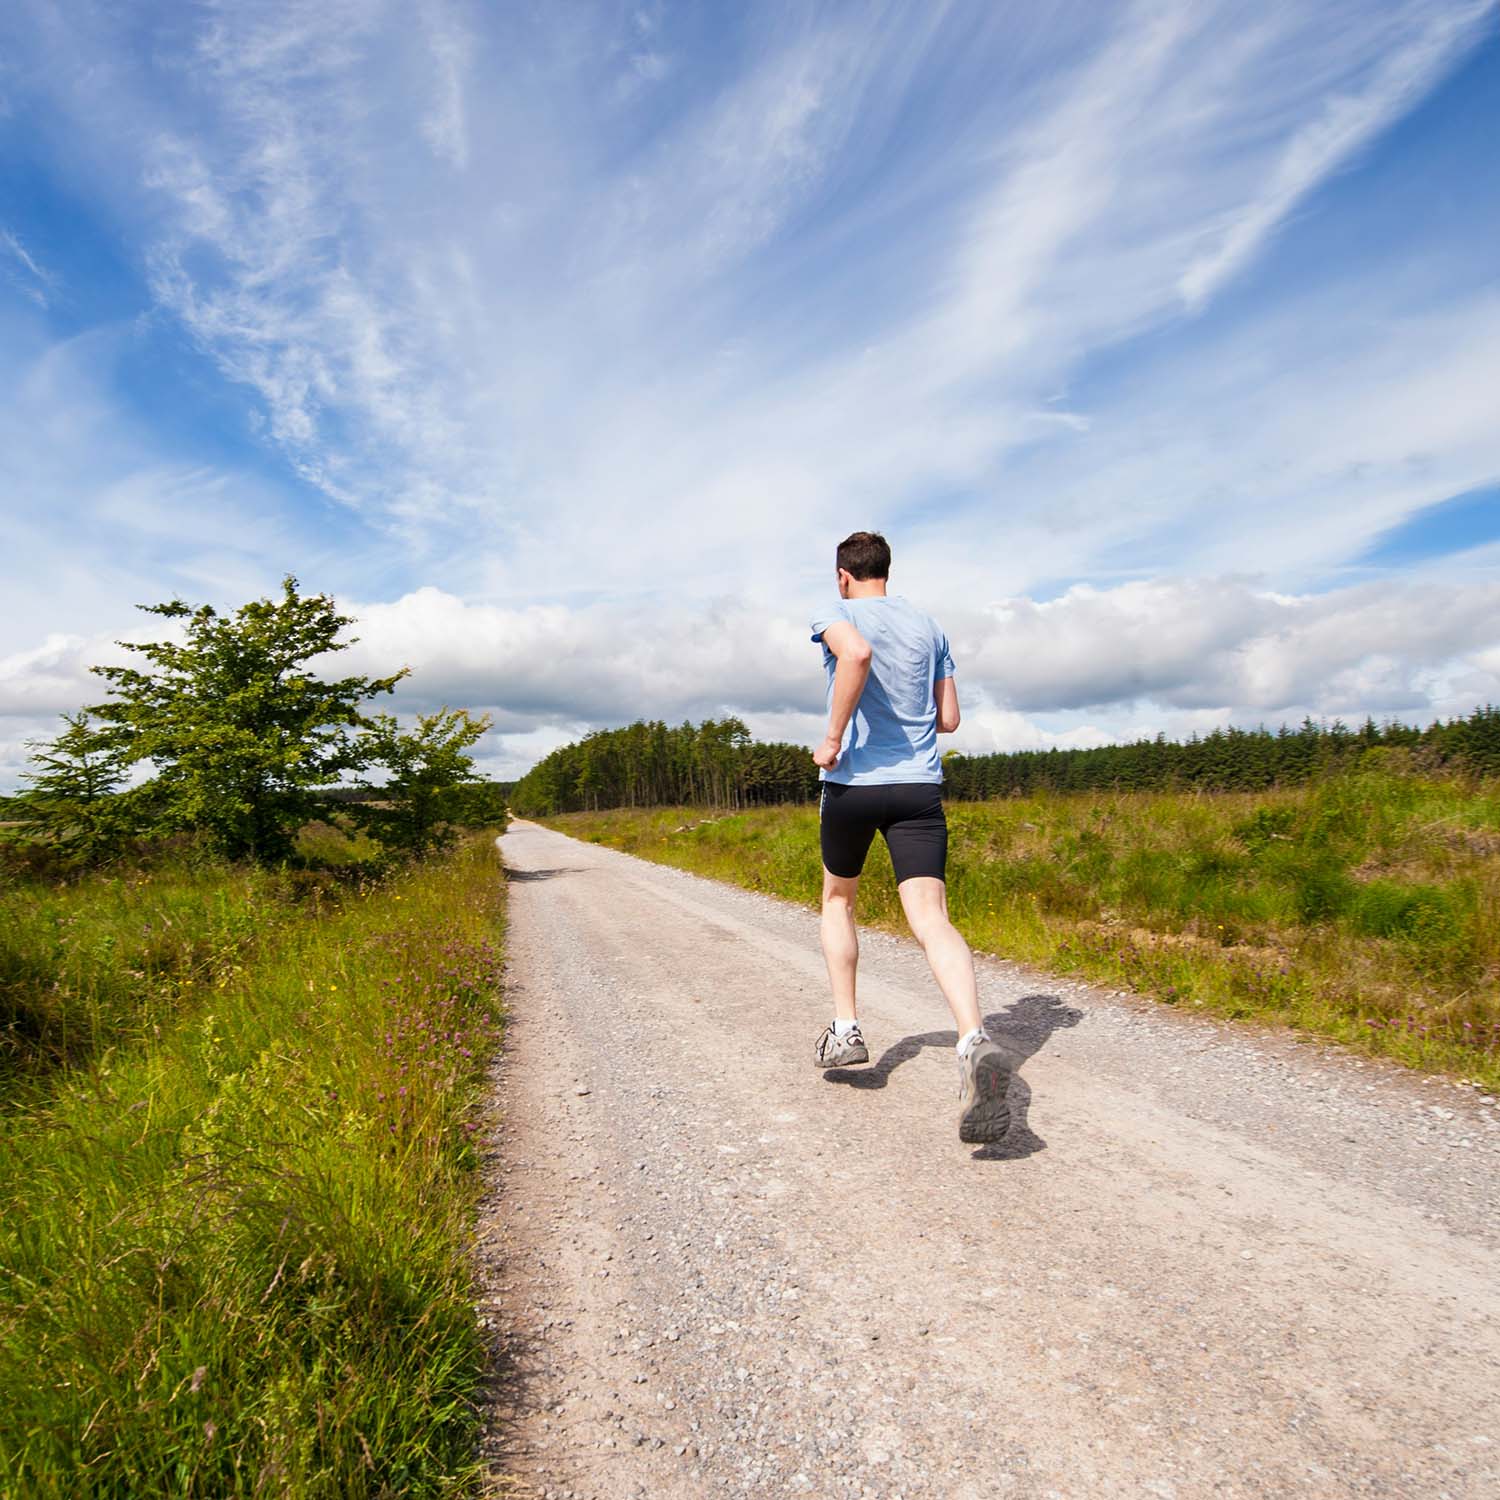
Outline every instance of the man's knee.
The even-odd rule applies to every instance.
[[[953,930],[949,918],[940,911],[925,911],[918,914],[908,914],[908,921],[916,941],[925,950],[935,941],[940,940]]]
[[[952,927],[947,911],[944,884],[938,880],[914,880],[903,882],[899,889],[904,911],[911,929],[918,942],[925,948],[929,942],[946,934]]]

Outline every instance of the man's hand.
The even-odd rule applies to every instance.
[[[833,770],[842,754],[842,743],[840,738],[828,735],[824,740],[813,752],[813,758],[816,765],[825,770]]]

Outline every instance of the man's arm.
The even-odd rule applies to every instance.
[[[960,725],[960,712],[954,677],[949,676],[937,680],[935,684],[935,698],[937,713],[937,732],[942,733],[954,733]]]
[[[840,758],[843,737],[864,688],[870,669],[871,648],[851,622],[835,621],[822,632],[823,641],[837,659],[827,735],[813,754],[814,761],[821,769],[832,770]]]

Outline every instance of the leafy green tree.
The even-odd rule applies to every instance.
[[[514,783],[478,779],[455,787],[445,798],[446,808],[454,824],[461,828],[472,829],[485,828],[503,830],[507,824],[510,796]]]
[[[62,715],[64,728],[53,740],[28,742],[33,769],[21,776],[30,785],[20,804],[31,831],[43,834],[61,849],[91,863],[109,855],[131,831],[132,802],[121,791],[128,772],[121,737],[94,723],[86,710]]]
[[[436,713],[418,716],[414,729],[403,733],[395,716],[381,714],[370,718],[364,739],[368,764],[385,772],[382,784],[364,783],[373,800],[350,804],[348,814],[389,851],[420,855],[451,843],[465,811],[459,790],[479,779],[467,751],[491,726],[491,718],[445,708]]]
[[[149,762],[154,768],[160,829],[202,829],[227,855],[273,862],[291,855],[298,828],[321,810],[316,794],[366,766],[373,749],[361,705],[377,694],[389,693],[403,676],[323,678],[313,675],[311,664],[354,643],[338,638],[353,619],[339,614],[327,595],[300,595],[295,577],[287,576],[280,599],[259,599],[223,616],[207,605],[192,607],[180,600],[141,608],[148,613],[184,622],[184,640],[125,645],[150,664],[144,668],[117,666],[93,668],[110,683],[111,699],[91,710],[120,736],[126,762]]]

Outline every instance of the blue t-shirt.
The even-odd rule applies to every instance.
[[[943,776],[936,741],[935,681],[955,675],[947,637],[928,615],[900,596],[870,596],[838,600],[812,617],[812,640],[822,645],[830,707],[837,660],[823,640],[823,631],[839,620],[851,622],[871,647],[870,673],[843,740],[844,752],[833,770],[821,772],[822,780],[845,784],[941,783]]]

